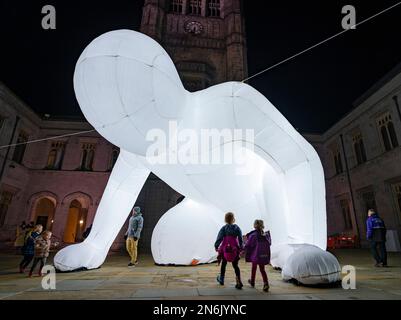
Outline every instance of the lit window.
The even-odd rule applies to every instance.
[[[208,0],[208,16],[215,17],[220,17],[221,13],[220,8],[220,0]]]
[[[171,0],[170,7],[170,11],[176,13],[183,13],[183,0]]]
[[[48,157],[46,169],[53,169],[57,170],[61,169],[61,167],[64,155],[65,146],[65,142],[62,142],[58,141],[60,142],[52,142],[51,147]]]
[[[92,168],[93,164],[95,149],[95,144],[91,143],[86,143],[82,145],[82,151],[81,164],[80,169],[85,171],[89,171],[93,170]]]
[[[358,166],[359,165],[365,163],[367,160],[366,153],[364,145],[363,140],[361,133],[358,133],[353,136],[353,145],[356,158]]]
[[[17,144],[14,150],[14,152],[12,160],[16,162],[17,163],[21,164],[25,153],[26,147],[26,143],[28,140],[28,136],[25,132],[21,131],[18,136],[16,143]]]
[[[399,146],[397,137],[391,115],[388,113],[378,119],[377,122],[380,133],[380,134],[385,151],[389,151]]]
[[[189,0],[189,14],[196,15],[201,15],[201,0]]]

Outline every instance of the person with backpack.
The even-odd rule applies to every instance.
[[[387,231],[384,222],[374,210],[370,209],[368,212],[367,227],[367,239],[370,243],[371,251],[372,255],[376,262],[375,267],[387,267],[387,261],[386,238],[386,233]],[[380,254],[377,249],[379,247]]]
[[[25,268],[29,265],[29,263],[33,260],[35,251],[35,240],[41,233],[43,229],[43,225],[36,225],[31,233],[27,233],[22,251],[24,257],[22,261],[20,262],[19,269],[20,273],[24,273]]]
[[[240,269],[238,265],[240,258],[240,253],[242,249],[243,245],[242,232],[238,225],[235,224],[235,218],[233,212],[229,212],[225,214],[225,221],[226,225],[222,227],[218,234],[217,239],[215,243],[215,249],[218,253],[219,259],[221,259],[221,268],[220,273],[217,277],[217,281],[220,285],[224,285],[224,281],[227,263],[227,262],[231,262],[235,272],[236,278],[236,289],[242,289],[243,285],[241,281]]]
[[[270,252],[271,240],[270,231],[264,232],[264,224],[263,220],[255,220],[254,225],[254,230],[246,235],[245,254],[245,261],[253,263],[252,264],[251,278],[247,282],[252,286],[250,287],[255,287],[255,283],[256,273],[258,266],[262,276],[264,284],[263,291],[268,292],[269,290],[269,284],[267,275],[265,270],[265,266],[270,263],[271,251]]]

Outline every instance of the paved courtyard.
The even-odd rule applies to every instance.
[[[167,267],[155,266],[151,256],[140,256],[140,263],[136,268],[127,268],[128,258],[122,255],[110,255],[101,269],[75,273],[57,273],[56,290],[46,291],[41,288],[41,278],[37,277],[29,278],[25,275],[19,274],[16,267],[20,259],[19,255],[0,254],[0,299],[24,300],[31,299],[94,299],[226,299],[230,300],[245,299],[294,299],[298,300],[343,299],[401,299],[401,254],[389,254],[390,268],[374,268],[368,250],[338,250],[334,252],[342,265],[355,265],[357,272],[357,290],[345,290],[341,288],[314,288],[292,285],[281,280],[280,272],[268,267],[271,289],[269,293],[263,293],[260,274],[257,279],[258,284],[255,289],[245,285],[243,290],[234,289],[235,282],[232,269],[228,267],[226,286],[222,287],[216,283],[215,278],[219,270],[216,264],[191,267]],[[241,261],[240,265],[245,284],[250,272],[250,266]]]

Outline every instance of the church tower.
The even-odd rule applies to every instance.
[[[242,7],[242,0],[145,0],[141,26],[141,31],[153,38],[161,44],[171,56],[177,68],[185,86],[190,91],[197,91],[219,83],[233,80],[240,81],[247,77],[247,60],[245,26]]]

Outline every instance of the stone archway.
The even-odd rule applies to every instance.
[[[65,223],[63,235],[63,242],[68,243],[75,243],[83,241],[82,235],[86,228],[87,224],[88,216],[88,212],[89,206],[93,204],[92,199],[89,195],[83,193],[77,192],[79,193],[73,193],[67,196],[63,199],[63,203],[68,207],[66,223]]]
[[[29,217],[30,217],[29,221],[36,223],[34,224],[39,224],[43,225],[44,230],[52,230],[55,216],[56,208],[58,201],[57,195],[51,192],[47,191],[43,191],[32,195],[29,200],[30,206],[30,213]]]

